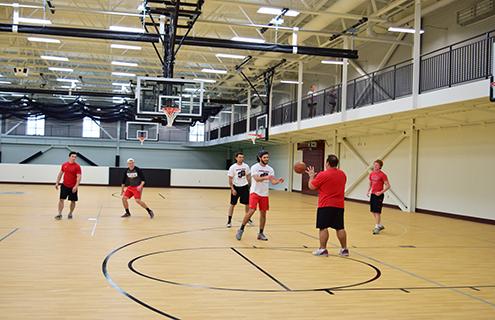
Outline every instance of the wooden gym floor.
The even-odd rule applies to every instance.
[[[54,221],[58,193],[53,186],[1,184],[0,192],[0,319],[7,319],[332,319],[495,319],[495,226],[419,214],[410,214],[384,208],[384,232],[378,236],[371,235],[372,221],[366,205],[347,202],[346,207],[346,225],[351,256],[346,258],[337,257],[336,236],[331,232],[331,257],[312,257],[311,252],[318,244],[314,227],[316,198],[295,193],[273,192],[266,230],[269,242],[256,241],[256,227],[248,227],[241,242],[234,237],[243,210],[238,207],[234,216],[235,228],[225,228],[229,194],[227,190],[181,189],[146,189],[143,198],[156,213],[154,221],[147,218],[146,212],[132,203],[131,219],[121,219],[122,209],[118,194],[119,188],[82,186],[74,220],[66,220],[66,209],[62,221]]]

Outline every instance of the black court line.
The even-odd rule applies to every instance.
[[[326,292],[331,295],[333,295],[335,294],[331,291],[327,289],[328,290],[323,290]]]
[[[416,278],[430,283],[435,285],[439,288],[443,288],[448,289],[461,295],[463,295],[469,298],[489,305],[495,308],[495,304],[489,301],[479,297],[471,295],[465,292],[460,291],[457,287],[452,288],[441,283],[437,281],[427,278],[415,273],[408,271],[397,266],[393,265],[372,257],[354,251],[353,253],[359,256],[379,263],[388,267],[404,273]],[[303,232],[300,233],[312,238],[318,239],[318,238]],[[329,242],[330,245],[336,246],[336,244]],[[401,289],[400,287],[396,289]]]
[[[198,284],[193,284],[181,283],[165,279],[157,278],[139,271],[134,267],[134,263],[139,260],[153,255],[174,252],[194,250],[217,249],[230,249],[233,247],[199,247],[195,248],[186,248],[165,250],[144,254],[134,258],[128,262],[128,268],[136,274],[151,280],[169,284],[189,287],[194,288],[200,288],[216,290],[229,291],[254,292],[313,292],[340,289],[354,287],[375,281],[377,279],[381,276],[380,270],[371,264],[358,260],[346,257],[346,260],[354,261],[366,265],[375,271],[375,275],[371,278],[361,282],[334,287],[303,289],[291,289],[291,291],[276,289],[253,289],[233,288],[217,287]],[[297,246],[298,250],[293,249],[289,249],[286,247],[259,247],[255,250],[278,250],[302,253],[307,253],[307,251],[302,251]],[[236,247],[236,249],[253,249],[250,247]]]
[[[410,287],[406,287],[402,288],[398,287],[386,287],[364,288],[336,288],[332,290],[337,291],[342,291],[340,292],[349,291],[393,291],[400,290],[408,293],[413,290],[434,290],[457,289],[471,289],[477,291],[482,291],[477,288],[495,288],[495,285],[479,285],[474,286],[446,286],[442,287],[434,286]]]
[[[162,198],[165,199],[165,196],[164,196],[160,193],[157,194]]]
[[[131,242],[117,248],[113,250],[107,255],[103,261],[102,266],[102,272],[105,278],[110,285],[121,294],[144,307],[149,309],[155,312],[171,319],[176,319],[180,320],[181,319],[170,314],[164,312],[148,304],[133,296],[124,290],[114,282],[110,275],[108,271],[108,264],[111,257],[115,254],[121,250],[134,244],[143,241],[165,236],[166,235],[173,235],[187,233],[192,231],[178,231],[165,234],[153,236]],[[198,231],[203,231],[210,230],[216,228],[205,228]]]
[[[19,230],[19,228],[15,228],[15,229],[11,231],[11,232],[4,236],[5,237],[0,238],[0,242],[2,241],[14,233],[18,230]]]
[[[252,261],[237,250],[236,249],[231,247],[230,249],[237,253],[240,256],[267,276],[278,284],[286,290],[288,291],[292,291],[291,289],[286,286],[281,282],[267,272],[257,265]]]

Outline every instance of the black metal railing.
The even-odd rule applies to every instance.
[[[460,84],[489,78],[491,71],[491,56],[492,45],[495,40],[495,30],[494,30],[420,56],[420,82],[419,93],[450,87]],[[346,106],[347,110],[392,100],[411,95],[412,91],[413,63],[411,59],[349,81],[347,85],[347,101]],[[342,85],[340,84],[302,97],[301,119],[306,119],[334,113],[341,111],[342,91]],[[295,100],[273,107],[271,125],[275,126],[297,122],[297,101]],[[234,134],[245,133],[246,127],[236,122],[234,126]],[[256,115],[249,118],[251,131],[256,127]],[[210,133],[210,140],[214,139]]]

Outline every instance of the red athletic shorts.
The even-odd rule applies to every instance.
[[[132,198],[134,196],[135,199],[141,199],[141,192],[139,191],[138,190],[136,186],[128,186],[125,191],[124,196],[128,198]]]
[[[249,208],[253,209],[257,209],[258,204],[259,206],[259,210],[262,211],[268,211],[269,209],[269,197],[267,196],[261,196],[255,193],[250,193],[249,202]]]

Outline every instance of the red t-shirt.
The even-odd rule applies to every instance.
[[[342,170],[335,168],[331,168],[324,171],[320,172],[312,182],[312,185],[317,188],[319,192],[318,197],[318,208],[327,207],[331,207],[344,208],[344,200],[346,179],[347,179],[345,174]]]
[[[380,171],[372,171],[369,176],[369,179],[371,183],[371,193],[374,194],[378,192],[383,190],[384,182],[389,180],[387,176],[383,171],[379,170]]]
[[[69,188],[73,188],[76,184],[77,180],[77,174],[81,174],[81,168],[79,164],[75,163],[74,163],[64,162],[61,167],[61,171],[64,173],[63,178],[63,185]]]

